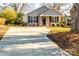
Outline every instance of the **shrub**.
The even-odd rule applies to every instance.
[[[24,14],[21,12],[15,13],[17,12],[13,9],[9,7],[5,7],[7,8],[4,8],[2,12],[0,13],[0,17],[2,17],[6,19],[6,22],[4,23],[9,24],[18,24],[16,25],[21,24],[22,24],[22,19]]]
[[[1,14],[1,16],[7,19],[8,20],[16,19],[17,14],[16,13],[14,10],[14,9],[7,7],[5,8],[4,8]]]
[[[17,13],[17,17],[15,23],[16,24],[22,24],[23,21],[22,20],[24,14],[22,12],[18,12],[20,13]]]

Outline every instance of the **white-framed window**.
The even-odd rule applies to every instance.
[[[59,18],[60,17],[50,17],[51,22],[56,23],[58,22]]]
[[[37,23],[37,17],[35,16],[28,16],[28,23]]]
[[[54,18],[52,18],[52,22],[54,22]]]
[[[58,17],[55,17],[55,23],[57,23],[59,19]]]
[[[54,17],[50,17],[50,21],[53,22],[54,22]]]

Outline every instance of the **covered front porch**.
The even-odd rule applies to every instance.
[[[60,26],[60,22],[65,18],[62,16],[39,16],[39,23],[38,21],[39,25],[40,26]]]

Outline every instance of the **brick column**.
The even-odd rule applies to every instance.
[[[46,26],[50,26],[50,23],[48,15],[46,18]]]
[[[39,16],[38,21],[39,19],[38,24],[39,22],[39,26],[43,26],[42,16]]]
[[[60,27],[61,25],[61,23],[60,23],[62,20],[61,21],[61,16],[59,16],[59,22],[58,20],[59,24]]]
[[[61,16],[59,16],[59,23],[61,20]]]

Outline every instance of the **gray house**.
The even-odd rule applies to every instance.
[[[44,6],[41,7],[32,11],[28,13],[27,13],[26,17],[27,15],[27,25],[32,26],[53,26],[54,25],[59,26],[61,21],[64,20],[64,16],[59,12],[54,9],[49,9],[48,7]]]

